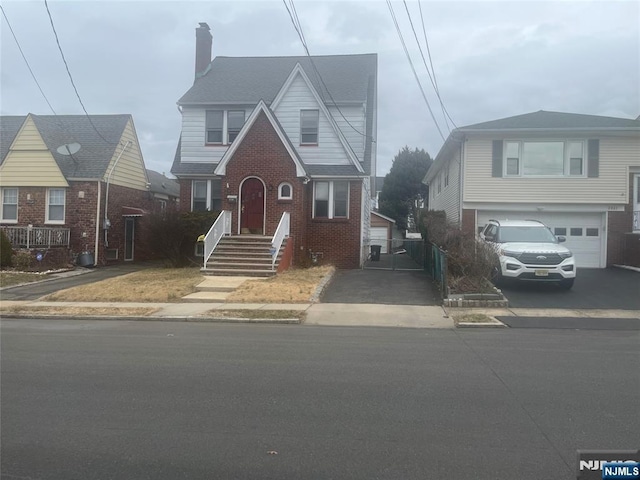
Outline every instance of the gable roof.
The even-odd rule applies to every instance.
[[[178,101],[178,105],[194,105],[218,103],[232,103],[255,104],[262,99],[268,104],[272,102],[293,69],[298,62],[307,72],[311,72],[310,77],[315,89],[324,97],[328,89],[336,102],[365,102],[368,96],[367,87],[370,76],[376,76],[377,68],[377,54],[312,56],[313,62],[326,85],[326,89],[318,79],[308,56],[274,57],[215,57],[205,75],[195,79],[194,84]]]
[[[226,166],[239,146],[250,130],[261,112],[265,115],[288,152],[296,167],[296,175],[300,177],[307,175],[304,166],[298,154],[273,113],[264,101],[260,100],[256,106],[231,145],[225,152],[214,171],[215,175],[225,175],[226,171]]]
[[[634,130],[640,129],[640,120],[602,116],[557,112],[540,110],[539,111],[461,127],[457,129],[464,132],[481,131],[490,131],[537,130],[606,130],[610,129],[621,130],[629,129]]]
[[[90,115],[91,120],[104,139],[100,138],[85,115],[38,115],[30,114],[42,138],[64,176],[68,178],[99,179],[103,178],[121,138],[128,121],[132,118],[130,114],[106,115]],[[0,116],[0,163],[4,162],[10,147],[20,127],[28,116]],[[71,156],[58,154],[57,147],[74,142],[80,143],[81,147],[79,151]]]
[[[156,171],[147,169],[147,175],[149,182],[149,191],[153,193],[159,193],[174,197],[179,197],[180,193],[180,185],[175,179],[171,179]]]

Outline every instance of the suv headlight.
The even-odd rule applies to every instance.
[[[569,258],[573,256],[572,252],[570,251],[566,252],[559,252],[558,255],[562,258]]]
[[[500,251],[500,255],[514,258],[518,258],[521,254],[521,252],[515,252],[502,249]]]

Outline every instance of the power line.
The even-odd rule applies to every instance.
[[[345,122],[357,133],[365,138],[369,137],[373,143],[376,143],[373,138],[360,131],[354,126],[351,123],[345,116],[337,104],[322,77],[309,51],[295,7],[293,0],[289,0],[292,8],[290,9],[285,0],[282,0],[288,12],[294,27],[303,45],[303,47],[309,59],[319,83],[321,83],[333,104]],[[318,91],[323,97],[322,90]]]
[[[114,143],[109,141],[103,137],[94,124],[85,107],[80,96],[72,76],[61,46],[59,40],[58,36],[48,5],[47,0],[44,0],[45,5],[51,25],[56,41],[59,50],[67,72],[72,85],[80,104],[90,123],[92,127],[98,135],[104,142],[108,144],[113,145]]]
[[[4,8],[0,4],[0,9],[9,28],[11,32],[16,44],[29,71],[41,94],[54,115],[57,115],[51,104],[46,96],[35,75],[23,51],[15,33],[9,21]]]
[[[433,76],[434,86],[443,110],[443,114],[445,114],[445,122],[447,118],[453,123],[454,128],[458,128],[445,106],[440,94],[439,87],[437,81],[435,70],[433,64],[427,35],[420,0],[418,0],[418,4],[422,26],[423,33],[425,41],[429,62]]]
[[[405,42],[400,28],[392,6],[390,0],[387,0],[387,4],[393,21],[397,32],[406,55],[410,65],[415,78],[428,109],[432,119],[443,141],[446,140],[437,121],[431,107],[418,76],[414,65]]]

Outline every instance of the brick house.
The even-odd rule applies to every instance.
[[[13,246],[38,251],[54,263],[64,263],[77,258],[82,266],[104,265],[110,262],[141,260],[150,258],[145,238],[143,217],[152,206],[144,162],[131,115],[62,115],[50,116],[29,114],[25,116],[0,116],[0,225],[12,242]]]
[[[567,246],[574,252],[578,267],[602,268],[618,264],[640,267],[640,118],[630,119],[556,112],[540,111],[462,127],[451,132],[423,181],[429,185],[429,209],[445,210],[448,221],[469,232],[476,232],[490,219],[536,219],[551,227],[555,234],[565,236]]]
[[[196,71],[194,83],[178,102],[182,117],[182,130],[171,172],[178,178],[180,185],[180,207],[183,211],[200,210],[222,211],[219,221],[227,224],[221,234],[227,237],[255,236],[273,240],[284,236],[288,256],[294,264],[313,260],[332,264],[340,268],[357,268],[367,255],[372,191],[372,179],[375,175],[376,98],[377,58],[375,54],[302,57],[217,57],[211,60],[212,38],[206,22],[196,29]],[[204,245],[205,257],[216,258],[220,239],[216,237],[212,245]]]
[[[177,211],[180,195],[180,186],[177,180],[169,178],[164,174],[153,170],[147,169],[147,174],[149,189],[153,199],[153,212],[158,213],[166,211]]]

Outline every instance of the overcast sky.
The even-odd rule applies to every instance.
[[[640,2],[634,0],[597,2],[579,1],[528,2],[442,1],[421,0],[424,22],[441,97],[454,122],[459,126],[540,110],[546,110],[636,118],[640,113]],[[147,168],[169,173],[182,122],[175,103],[192,85],[194,73],[195,30],[199,22],[207,22],[213,31],[213,56],[262,56],[301,55],[305,54],[282,1],[235,2],[201,1],[48,1],[65,56],[84,104],[91,114],[132,113]],[[435,157],[443,142],[420,93],[385,1],[323,2],[296,0],[295,4],[311,54],[378,53],[378,175],[387,174],[394,156],[403,146],[423,148]],[[56,45],[44,2],[5,1],[1,3],[39,83],[58,114],[82,114]],[[1,21],[0,108],[2,115],[52,114],[26,67],[3,17]],[[425,92],[445,138],[448,132],[442,112],[426,72],[402,1],[393,1],[393,7]],[[426,53],[417,2],[406,2],[423,48]]]

